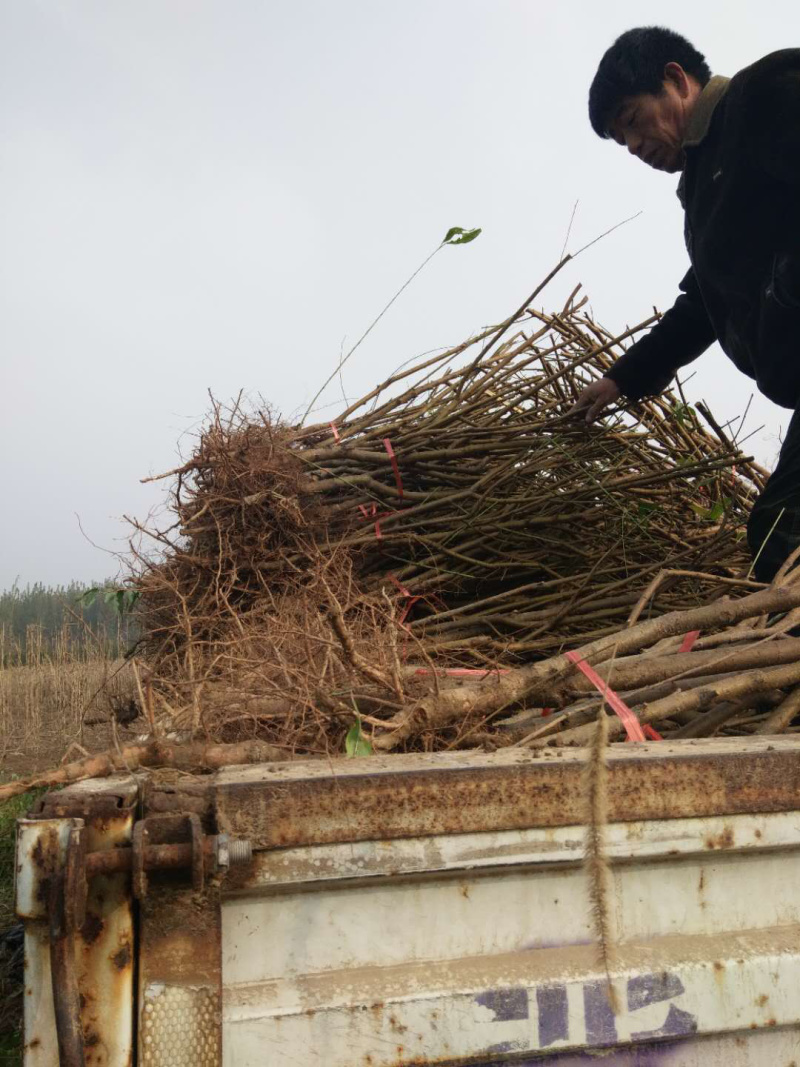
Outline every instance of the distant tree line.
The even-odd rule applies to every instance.
[[[131,609],[131,594],[122,595],[115,583],[103,582],[92,585],[73,581],[66,585],[48,586],[41,583],[28,584],[23,588],[16,585],[0,594],[0,655],[3,665],[30,661],[32,657],[69,658],[76,656],[117,655],[135,641],[135,624]]]

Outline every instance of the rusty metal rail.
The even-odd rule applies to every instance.
[[[379,756],[331,764],[325,760],[224,769],[216,775],[213,785],[219,828],[249,838],[255,850],[432,835],[581,825],[586,817],[583,784],[584,750],[555,748],[535,755],[523,750]],[[611,746],[608,757],[608,818],[613,823],[795,810],[800,794],[800,740],[778,737],[755,740],[702,740]]]

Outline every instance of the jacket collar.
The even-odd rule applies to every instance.
[[[683,144],[684,148],[689,147],[695,147],[700,144],[707,134],[715,108],[727,91],[731,80],[726,77],[715,75],[709,81],[700,94],[690,115]]]
[[[708,131],[715,109],[728,90],[731,79],[717,75],[712,77],[702,91],[696,102],[688,121],[686,133],[683,143],[684,149],[697,147],[702,143]],[[681,174],[676,191],[679,200],[685,209],[685,188],[686,174],[685,167]]]

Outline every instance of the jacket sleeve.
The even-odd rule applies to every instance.
[[[672,308],[668,310],[650,332],[632,345],[605,375],[616,383],[624,396],[632,400],[659,393],[665,389],[679,368],[688,364],[701,355],[716,339],[716,334],[708,316],[693,272],[691,268],[680,283],[681,292]]]

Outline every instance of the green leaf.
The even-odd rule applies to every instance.
[[[451,227],[448,231],[442,243],[453,245],[468,243],[476,239],[483,230],[480,228],[466,229],[459,227]]]
[[[715,522],[722,518],[724,514],[726,505],[723,501],[717,501],[712,507],[708,508],[702,506],[695,503],[691,503],[691,507],[699,517],[706,521]]]
[[[113,587],[103,590],[103,599],[105,603],[110,605],[115,602],[118,590]]]
[[[140,592],[133,590],[126,590],[125,595],[124,610],[132,611],[140,597]]]
[[[676,420],[681,425],[683,425],[688,417],[690,417],[690,410],[689,405],[681,402],[672,404],[672,410]]]
[[[98,594],[99,590],[97,587],[92,587],[81,594],[77,599],[78,604],[83,607],[90,607],[94,602]]]
[[[637,510],[638,517],[643,518],[647,517],[657,510],[657,506],[653,504],[645,502],[639,502]]]
[[[347,757],[354,757],[371,755],[373,751],[372,747],[363,735],[361,727],[361,723],[358,718],[346,735],[345,742],[345,749]]]

